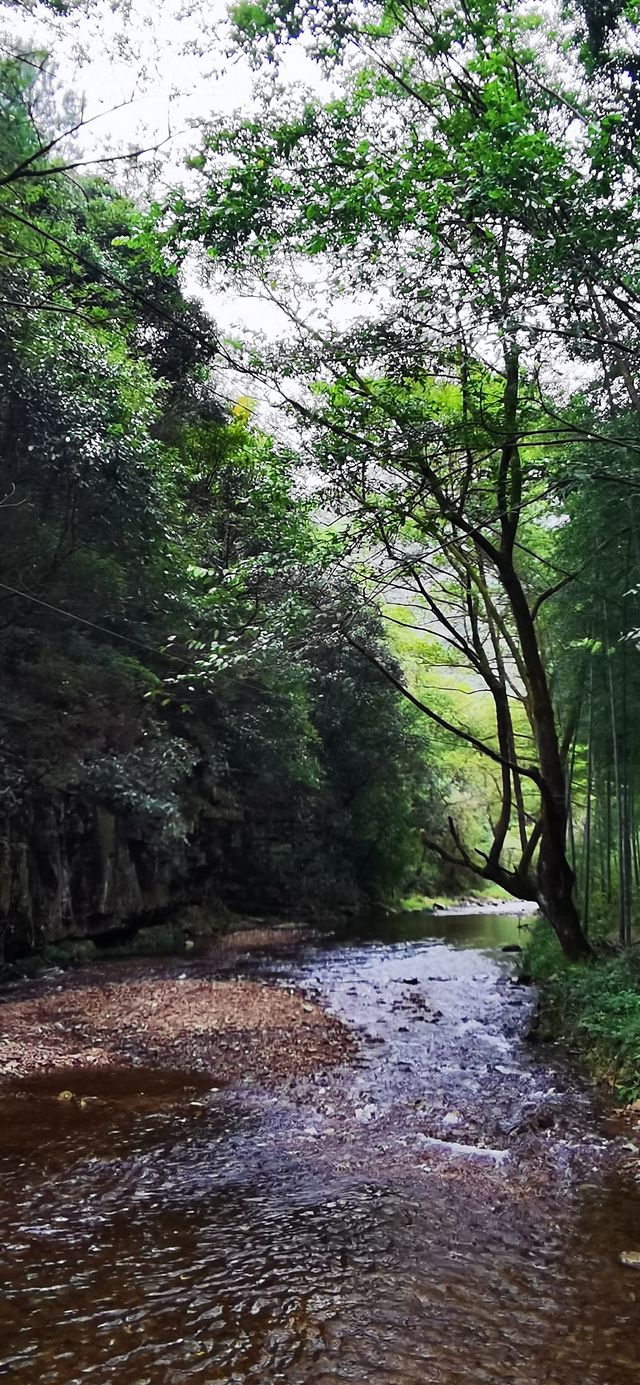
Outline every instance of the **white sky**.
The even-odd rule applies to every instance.
[[[36,3],[31,13],[3,6],[0,0],[0,41],[10,52],[44,49],[50,53],[48,67],[55,89],[58,131],[72,123],[64,114],[64,101],[71,95],[91,123],[81,134],[82,152],[98,157],[164,142],[161,182],[168,186],[189,178],[183,159],[200,145],[199,126],[214,117],[252,110],[255,78],[246,59],[230,56],[226,0],[92,0],[85,1],[74,15],[57,17]],[[202,297],[220,329],[232,336],[255,330],[277,337],[287,325],[277,306],[239,297],[237,291],[202,292],[195,274],[187,278],[187,289]],[[280,76],[282,84],[319,90],[325,89],[316,67],[299,44],[286,53]],[[136,182],[138,192],[147,185],[153,159],[141,160]],[[127,164],[116,167],[115,181],[127,181]]]
[[[77,12],[65,17],[52,16],[39,4],[29,13],[4,14],[14,35],[18,35],[25,48],[34,44],[47,48],[61,84],[83,98],[88,118],[102,112],[104,117],[95,128],[95,145],[102,154],[107,146],[135,144],[141,136],[163,138],[170,123],[175,135],[184,132],[175,142],[176,157],[189,144],[188,123],[250,105],[252,81],[248,64],[235,60],[232,65],[223,55],[226,44],[225,5],[221,0],[196,0],[192,5],[176,0],[85,0]],[[113,113],[113,108],[122,101],[133,101],[125,111]]]

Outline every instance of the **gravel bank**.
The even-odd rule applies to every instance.
[[[336,1064],[353,1053],[354,1042],[348,1029],[300,993],[268,982],[224,974],[234,953],[228,942],[222,957],[191,963],[176,959],[105,963],[12,986],[0,999],[0,1081],[77,1068],[128,1068],[141,1066],[207,1073],[219,1084],[232,1083],[248,1078],[260,1081],[314,1072]],[[244,941],[256,945],[261,935]]]

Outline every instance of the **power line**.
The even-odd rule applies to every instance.
[[[160,646],[149,644],[133,636],[122,634],[69,610],[59,607],[52,603],[0,581],[0,587],[11,594],[20,597],[56,614],[80,623],[115,640],[123,641],[179,665],[182,671],[192,670],[194,677],[198,676],[197,666],[187,658],[175,655]],[[262,696],[289,706],[289,700],[285,695],[278,693],[253,679],[246,677],[242,679],[244,687],[252,688]]]
[[[0,587],[9,593],[36,604],[59,615],[81,623],[113,639],[126,642],[179,664],[184,667],[188,664],[186,660],[165,650],[160,646],[156,646],[146,643],[135,637],[119,633],[78,614],[57,606],[34,595],[11,586],[4,582],[0,582]]]

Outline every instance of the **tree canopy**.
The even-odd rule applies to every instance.
[[[466,872],[541,905],[570,957],[587,956],[590,915],[618,908],[621,937],[628,942],[640,859],[635,822],[635,761],[629,725],[637,635],[639,220],[634,10],[631,6],[577,7],[548,15],[484,0],[458,7],[402,0],[366,5],[265,2],[231,9],[236,49],[254,64],[257,91],[250,111],[203,123],[182,185],[137,207],[111,182],[77,169],[60,137],[36,131],[29,110],[33,72],[18,58],[3,63],[7,120],[0,161],[7,514],[13,515],[5,562],[6,631],[33,623],[52,641],[51,607],[78,621],[76,640],[137,671],[134,744],[151,716],[181,739],[203,721],[250,794],[283,776],[319,804],[340,793],[363,880],[387,836],[405,880],[425,849],[452,872]],[[205,310],[184,292],[184,266],[199,261],[221,286],[260,295],[287,325],[281,340],[223,341]],[[319,65],[325,85],[293,88],[280,61],[294,48]],[[272,437],[254,421],[250,399],[265,393],[288,423]],[[479,815],[441,785],[462,755]],[[377,775],[373,729],[380,717],[390,733]],[[382,860],[374,867],[390,889],[395,866]],[[330,758],[349,725],[349,755]],[[351,776],[371,790],[351,793],[342,777]]]
[[[368,603],[400,587],[424,628],[432,628],[494,700],[495,733],[480,738],[465,719],[449,722],[380,660],[380,671],[427,716],[498,767],[501,784],[489,849],[464,841],[452,816],[449,845],[433,843],[444,857],[541,904],[572,956],[586,951],[566,844],[570,816],[566,759],[575,733],[571,699],[558,685],[561,661],[553,652],[553,601],[596,580],[598,548],[581,558],[570,495],[599,482],[629,498],[637,452],[638,198],[631,94],[621,104],[621,58],[606,57],[627,18],[622,11],[609,15],[597,38],[593,15],[558,16],[555,28],[533,13],[480,0],[462,8],[409,3],[357,6],[238,6],[234,12],[238,40],[259,64],[274,65],[288,45],[305,42],[332,76],[335,93],[326,101],[307,92],[266,95],[260,110],[232,125],[219,121],[204,134],[198,182],[172,199],[174,244],[202,244],[211,258],[282,305],[292,327],[287,350],[249,357],[248,368],[273,383],[298,421],[307,455],[328,480],[330,502],[347,521],[349,558]],[[317,261],[315,301],[313,283],[305,266]],[[527,724],[515,726],[518,704]]]

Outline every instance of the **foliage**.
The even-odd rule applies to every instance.
[[[162,842],[188,837],[195,808],[224,785],[245,825],[241,873],[261,883],[264,905],[331,907],[394,896],[414,880],[422,859],[421,828],[432,809],[429,747],[392,689],[371,672],[358,678],[358,655],[345,643],[340,614],[353,608],[356,592],[335,566],[333,550],[314,525],[309,501],[296,492],[292,450],[278,446],[253,423],[250,401],[222,402],[216,384],[217,339],[211,323],[183,293],[162,233],[112,186],[100,180],[55,177],[28,113],[32,76],[21,63],[6,62],[0,70],[0,85],[8,118],[0,138],[1,372],[0,639],[2,714],[0,718],[0,793],[10,815],[43,787],[87,796],[125,819],[133,836]],[[367,614],[354,625],[369,647],[385,648],[379,622]]]
[[[555,938],[544,921],[537,921],[524,955],[523,966],[543,987],[544,1017],[558,1036],[580,1047],[596,1075],[615,1087],[622,1100],[633,1101],[640,1097],[640,960],[635,953],[605,954],[593,962],[571,965],[564,958]]]
[[[634,372],[640,346],[637,50],[635,5],[581,3],[550,16],[479,0],[464,6],[266,0],[231,9],[238,43],[264,75],[293,50],[313,54],[331,79],[331,98],[273,85],[246,118],[213,121],[205,131],[193,183],[170,200],[173,245],[181,252],[196,241],[241,282],[282,303],[296,331],[270,355],[253,346],[245,359],[288,400],[307,454],[327,478],[327,500],[344,519],[345,557],[371,603],[397,584],[418,625],[434,629],[455,671],[466,661],[469,683],[443,718],[432,679],[418,694],[410,674],[394,683],[441,730],[459,735],[464,755],[488,759],[481,833],[452,813],[449,842],[432,841],[445,857],[542,904],[574,955],[586,949],[574,903],[576,869],[586,924],[590,913],[592,796],[602,821],[608,812],[614,758],[618,833],[606,832],[608,906],[617,850],[622,937],[630,941],[632,880],[640,879],[634,753],[628,715],[637,676],[628,638],[635,621],[638,388]],[[476,695],[482,679],[493,701],[494,730],[462,715],[461,698]],[[594,639],[604,651],[595,688],[584,651]],[[312,262],[319,282],[312,314],[295,305],[308,297]],[[599,580],[598,556],[611,551],[605,584]]]
[[[117,815],[126,817],[136,833],[151,835],[156,839],[184,836],[189,826],[185,818],[184,790],[197,759],[195,749],[174,736],[169,739],[161,735],[158,728],[152,728],[144,737],[138,747],[120,756],[103,756],[85,764],[79,780],[80,790],[87,789]]]
[[[0,139],[0,230],[5,318],[0,344],[8,531],[3,558],[7,666],[24,689],[31,669],[60,682],[58,768],[96,753],[130,769],[150,729],[197,747],[197,755],[236,785],[251,814],[277,818],[292,860],[304,840],[328,843],[339,873],[382,893],[425,880],[424,845],[447,865],[539,901],[573,955],[588,949],[580,923],[619,908],[621,937],[629,943],[640,872],[635,744],[630,715],[637,684],[637,511],[640,192],[637,163],[637,62],[633,4],[578,5],[546,17],[482,0],[464,6],[265,0],[232,8],[237,42],[259,69],[255,103],[246,117],[210,121],[183,187],[141,212],[100,178],[61,178],[56,143],[42,145],[31,120],[29,66],[9,58],[1,68],[7,120]],[[293,330],[276,348],[222,344],[204,313],[181,290],[180,266],[196,245],[220,275],[282,304]],[[219,398],[217,370],[229,359],[275,389],[297,427],[285,447],[260,433],[248,392],[231,409]],[[321,62],[330,97],[263,79],[296,44]],[[332,525],[320,531],[299,489],[310,462]],[[86,623],[59,654],[66,609]],[[96,649],[109,675],[101,696],[90,666]]]

